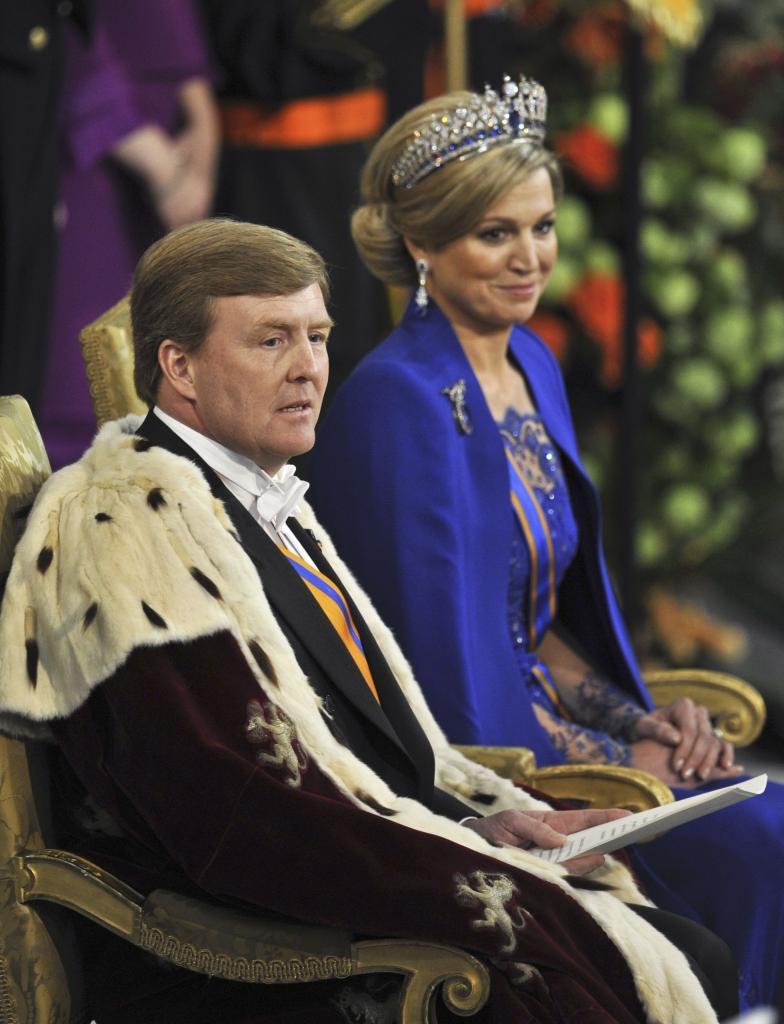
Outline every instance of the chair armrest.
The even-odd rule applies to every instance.
[[[17,901],[21,905],[34,900],[53,902],[79,913],[138,946],[140,933],[144,897],[122,881],[79,855],[56,849],[43,849],[18,855],[10,861]]]
[[[465,745],[453,745],[455,749],[466,757],[492,770],[502,777],[518,783],[525,782],[536,767],[535,757],[532,751],[524,747]]]
[[[442,945],[389,939],[355,941],[351,933],[337,929],[305,924],[271,912],[245,911],[163,890],[155,890],[146,898],[117,878],[76,854],[50,849],[15,857],[10,865],[18,904],[41,900],[57,903],[81,914],[144,949],[182,968],[235,981],[265,984],[319,981],[377,972],[402,974],[405,980],[399,1013],[400,1024],[425,1024],[433,1019],[430,1008],[434,992],[441,987],[445,1003],[456,1015],[471,1016],[483,1006],[489,994],[489,973],[482,963],[463,950]]]
[[[766,711],[763,697],[752,685],[730,674],[715,671],[692,669],[679,669],[646,673],[644,678],[656,707],[665,706],[680,697],[689,696],[696,702],[705,705],[717,727],[721,728],[728,740],[738,747],[748,746],[758,737],[765,723]]]
[[[454,745],[456,749],[471,759],[493,770],[501,776],[517,784],[527,785],[557,799],[577,800],[589,807],[605,808],[620,807],[638,811],[672,802],[673,796],[669,788],[652,774],[640,770],[611,765],[564,765],[536,768],[533,751],[523,747],[462,746]]]
[[[673,795],[668,786],[652,774],[641,770],[612,765],[577,765],[569,764],[541,768],[534,771],[526,781],[531,786],[554,798],[579,801],[589,807],[600,808],[620,807],[636,812],[673,802]]]
[[[458,1016],[472,1016],[484,1006],[490,991],[489,973],[483,964],[467,952],[434,944],[414,942],[408,943],[398,940],[368,940],[353,944],[356,974],[381,972],[404,973],[406,977],[398,1018],[399,1024],[426,1024],[437,1020],[430,1009],[434,994],[440,985],[443,1000],[450,1011]]]

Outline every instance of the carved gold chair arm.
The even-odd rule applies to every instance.
[[[622,807],[638,812],[673,801],[673,796],[669,788],[652,774],[634,769],[610,765],[565,765],[537,768],[533,752],[523,747],[456,746],[455,749],[513,782],[531,786],[554,798],[577,800],[591,808]]]
[[[355,973],[393,972],[406,974],[406,978],[398,1019],[401,1024],[424,1024],[438,1021],[433,1008],[435,994],[440,987],[443,1000],[450,1011],[458,1016],[472,1016],[485,1005],[490,991],[489,973],[481,962],[467,952],[434,944],[381,940],[369,940],[354,943]]]
[[[752,685],[730,674],[715,671],[694,669],[679,669],[646,673],[644,678],[656,706],[665,706],[680,697],[687,696],[707,707],[715,724],[736,747],[748,746],[758,737],[765,723],[766,711],[763,697]]]
[[[620,807],[636,812],[673,802],[674,797],[669,787],[655,776],[645,771],[613,765],[576,765],[570,764],[545,767],[535,770],[525,782],[531,786],[554,798],[577,800],[589,807],[597,808]]]
[[[525,782],[536,767],[535,757],[532,751],[524,747],[500,746],[454,745],[455,749],[470,759],[494,771],[499,775],[514,782]]]
[[[142,414],[146,413],[147,407],[137,396],[133,383],[133,351],[128,297],[126,296],[80,332],[80,340],[91,397],[99,428],[108,421],[132,412]]]
[[[390,939],[355,941],[348,931],[304,924],[275,914],[246,912],[160,889],[145,897],[115,877],[80,856],[63,851],[49,849],[16,856],[9,864],[18,905],[40,900],[57,903],[83,915],[134,944],[178,966],[228,980],[262,984],[292,983],[336,979],[374,972],[397,973],[405,978],[399,1014],[400,1024],[435,1024],[432,1007],[438,989],[450,1011],[462,1016],[473,1016],[487,1001],[490,983],[488,970],[474,957],[459,949],[433,944]]]

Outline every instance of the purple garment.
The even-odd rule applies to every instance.
[[[129,288],[134,266],[146,247],[165,232],[141,184],[108,157],[111,147],[131,131],[152,121],[168,132],[176,131],[180,117],[178,91],[184,80],[211,76],[191,0],[143,0],[128,4],[115,0],[98,0],[93,41],[88,45],[74,31],[69,34],[61,123],[61,166],[58,256],[53,302],[52,329],[39,417],[42,433],[54,468],[75,461],[89,445],[96,428],[78,337],[80,330],[122,297]]]

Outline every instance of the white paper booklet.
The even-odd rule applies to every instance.
[[[563,847],[552,849],[532,848],[527,851],[556,864],[587,853],[610,853],[631,843],[651,838],[672,828],[731,805],[743,799],[763,793],[767,783],[767,775],[763,774],[748,780],[706,793],[700,794],[573,833]]]

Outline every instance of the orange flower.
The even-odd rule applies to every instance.
[[[623,298],[623,284],[618,274],[602,272],[587,273],[570,293],[567,300],[568,304],[589,335],[603,347],[612,346],[620,336]]]
[[[597,189],[607,189],[616,182],[618,174],[618,152],[615,146],[595,128],[589,125],[583,125],[573,130],[556,136],[554,140],[554,147],[580,175],[586,183]]]
[[[645,368],[649,369],[657,363],[662,351],[662,331],[658,324],[649,318],[645,318],[639,323],[638,334],[638,357],[641,363]]]
[[[625,292],[622,280],[616,274],[600,273],[588,273],[568,295],[568,305],[591,339],[598,344],[601,354],[600,380],[606,388],[616,388],[620,381],[623,360],[622,338]],[[644,367],[651,368],[659,358],[661,351],[661,330],[655,322],[645,317],[638,326],[638,358]]]
[[[615,0],[607,2],[593,5],[582,14],[575,18],[569,31],[565,34],[564,43],[566,50],[572,53],[585,64],[596,69],[619,64],[623,50],[625,28],[627,24],[627,14],[625,8]]]
[[[529,320],[527,326],[539,334],[560,363],[567,349],[569,338],[568,326],[562,318],[548,311],[539,309]]]

